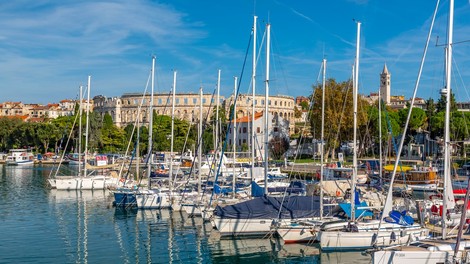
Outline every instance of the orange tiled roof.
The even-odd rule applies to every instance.
[[[246,116],[236,119],[236,122],[239,123],[250,123],[251,121],[251,116]],[[255,120],[256,120],[262,117],[263,116],[263,112],[255,112]]]
[[[27,118],[28,119],[29,116],[27,115],[16,115],[14,116],[2,116],[4,117],[12,119],[18,118],[23,120],[24,122]]]

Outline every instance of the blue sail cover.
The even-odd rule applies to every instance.
[[[411,216],[407,215],[407,211],[404,211],[400,212],[395,210],[391,210],[393,211],[390,211],[389,216],[384,219],[387,222],[392,223],[396,223],[400,225],[407,226],[412,225],[414,224],[414,220]]]
[[[278,217],[281,219],[291,219],[312,217],[319,216],[319,196],[296,196],[276,197],[265,196],[253,198],[252,200],[242,202],[232,205],[228,205],[224,207],[217,206],[213,214],[221,218],[240,219],[277,219]]]
[[[372,211],[365,209],[356,209],[359,207],[366,207],[368,206],[366,202],[364,201],[363,201],[359,203],[357,201],[355,204],[355,216],[358,217],[372,217],[373,215]],[[349,203],[340,203],[339,205],[341,209],[345,212],[348,217],[351,218],[351,204]]]

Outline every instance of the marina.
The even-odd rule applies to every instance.
[[[221,97],[219,92],[228,92],[221,69],[217,69],[217,81],[212,94],[202,82],[197,93],[187,92],[178,78],[177,70],[172,70],[173,81],[168,95],[161,91],[161,75],[156,73],[167,63],[153,55],[144,91],[127,93],[120,97],[90,96],[103,85],[100,76],[91,84],[92,75],[88,75],[87,84],[79,86],[77,100],[42,107],[13,102],[0,103],[2,130],[0,164],[0,238],[0,263],[342,263],[413,264],[470,263],[470,133],[467,128],[470,112],[457,106],[452,82],[454,14],[454,0],[449,0],[445,9],[438,0],[431,18],[422,21],[430,24],[412,97],[391,94],[391,69],[398,67],[390,59],[375,65],[382,68],[378,90],[364,95],[360,84],[369,63],[370,49],[363,55],[365,67],[361,65],[361,43],[371,33],[361,34],[361,20],[353,19],[356,30],[355,55],[347,54],[353,62],[348,80],[341,82],[327,76],[337,71],[335,58],[328,64],[324,53],[317,81],[309,97],[274,95],[276,80],[277,51],[271,43],[271,22],[266,23],[261,38],[258,16],[254,15],[243,62],[239,76],[233,76],[233,94]],[[437,101],[417,97],[428,50],[436,27],[440,33],[445,16],[447,20],[445,44],[435,44],[446,52],[441,55],[443,84],[432,95],[440,97]],[[241,78],[249,73],[248,62],[251,56],[251,77]],[[53,114],[45,109],[59,111]]]
[[[359,252],[335,252],[321,253],[317,245],[301,244],[285,244],[275,239],[243,239],[221,238],[208,222],[203,222],[202,218],[191,218],[184,212],[178,212],[166,209],[157,210],[125,209],[112,206],[113,197],[108,190],[77,190],[67,191],[50,189],[47,181],[53,165],[37,165],[25,167],[0,165],[0,194],[3,201],[0,205],[1,217],[0,263],[192,263],[241,263],[247,261],[259,263],[370,263],[370,256],[364,256]]]

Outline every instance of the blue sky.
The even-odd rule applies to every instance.
[[[221,95],[228,96],[233,90],[233,76],[240,76],[253,22],[253,14],[258,16],[258,50],[260,54],[257,81],[257,93],[264,94],[265,64],[264,47],[260,47],[267,21],[271,24],[270,94],[297,96],[310,94],[312,85],[321,81],[319,75],[322,58],[327,58],[327,76],[341,82],[349,79],[355,54],[356,26],[353,18],[362,22],[359,81],[359,92],[365,95],[378,90],[379,76],[385,62],[392,75],[392,94],[411,97],[416,81],[422,54],[436,1],[334,0],[330,1],[246,0],[231,1],[217,0],[196,1],[184,0],[74,1],[17,0],[0,3],[0,71],[1,101],[21,101],[25,103],[52,103],[64,99],[77,98],[79,84],[86,84],[88,75],[92,76],[91,95],[120,96],[125,93],[143,92],[146,85],[153,53],[157,58],[156,92],[169,93],[173,79],[173,70],[178,70],[176,92],[198,92],[199,86],[203,87],[205,93],[213,93],[217,82],[217,70],[221,69]],[[470,101],[466,88],[470,75],[470,41],[470,6],[469,1],[455,1],[454,42],[463,42],[454,46],[453,89],[459,101]],[[442,0],[417,96],[423,98],[436,97],[443,84],[444,47],[437,44],[445,44],[448,10],[448,1]],[[240,93],[251,93],[250,83],[252,51],[250,47],[240,89]]]

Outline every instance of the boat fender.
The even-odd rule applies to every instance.
[[[396,240],[396,236],[395,232],[392,232],[390,236],[390,240],[391,242],[395,242]]]
[[[341,196],[341,194],[340,190],[337,190],[336,192],[336,196],[339,197]]]

